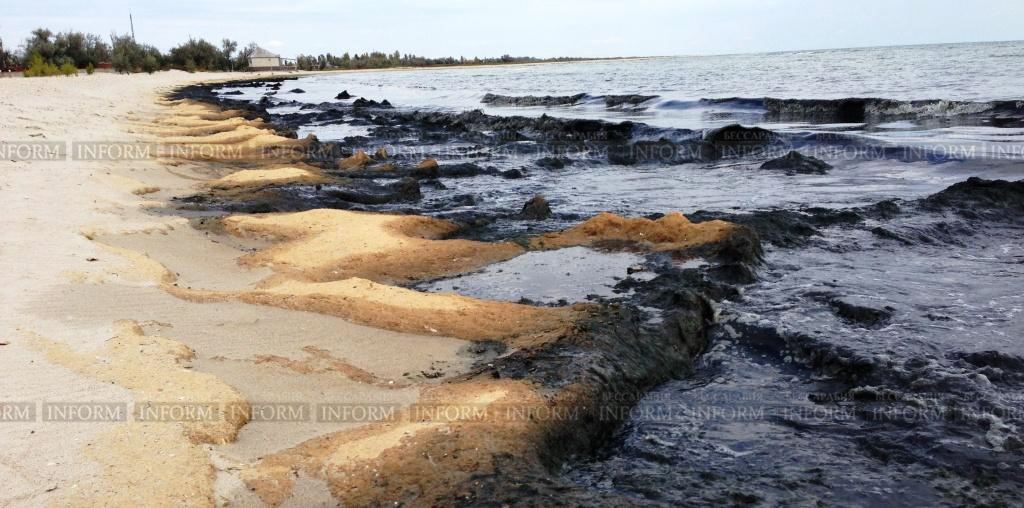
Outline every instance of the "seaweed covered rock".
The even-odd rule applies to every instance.
[[[703,155],[707,158],[740,157],[760,153],[764,148],[777,140],[777,136],[774,132],[758,127],[745,127],[739,124],[732,124],[723,127],[709,130],[704,133],[703,139],[710,152]]]
[[[608,95],[604,97],[605,104],[609,108],[628,106],[636,107],[645,102],[658,98],[658,95],[635,95]]]
[[[419,181],[414,178],[407,177],[400,180],[397,183],[390,185],[390,188],[395,191],[397,198],[402,201],[415,201],[422,198]]]
[[[421,162],[413,169],[412,174],[414,177],[421,178],[436,178],[440,175],[439,164],[435,159],[429,158]]]
[[[347,170],[362,169],[371,163],[374,160],[362,150],[358,150],[356,153],[349,157],[338,161],[338,166],[340,169]]]
[[[577,103],[587,95],[582,93],[569,96],[510,96],[488,93],[483,98],[481,102],[485,104],[500,106],[514,106],[518,107],[537,106],[556,106],[571,105]]]
[[[389,109],[393,108],[389,101],[385,100],[381,102],[378,102],[374,100],[370,100],[360,97],[353,102],[351,106],[358,108],[368,108]]]
[[[352,96],[349,94],[347,90],[345,90],[335,96],[335,99],[340,100],[344,100],[351,99]]]
[[[396,182],[385,185],[379,185],[363,180],[355,181],[345,186],[326,189],[322,192],[326,198],[335,199],[350,203],[369,205],[376,205],[397,202],[410,202],[417,201],[422,198],[419,182],[413,178],[404,178]]]
[[[862,298],[837,295],[829,292],[809,292],[806,296],[829,306],[838,317],[851,324],[868,328],[878,328],[888,323],[892,317],[895,309],[891,307],[876,308]]]
[[[743,225],[754,230],[759,236],[763,240],[779,247],[797,247],[805,245],[810,238],[819,234],[818,230],[803,214],[785,210],[771,210],[742,214],[730,214],[699,211],[687,216],[692,220],[697,223],[712,220],[724,220]]]
[[[504,171],[500,172],[499,174],[502,178],[509,179],[520,179],[526,176],[524,172],[519,169],[514,168]]]
[[[543,157],[535,162],[536,166],[546,169],[562,169],[569,165],[571,165],[573,161],[571,159],[564,157]]]
[[[524,205],[519,215],[520,218],[531,220],[542,220],[551,217],[552,211],[545,197],[539,194],[534,196]]]
[[[785,99],[765,98],[764,103],[767,118],[778,121],[805,121],[825,123],[861,123],[866,121],[866,104],[871,99],[852,98],[832,100],[806,99]]]
[[[975,217],[998,218],[1016,220],[1024,219],[1024,181],[988,180],[976,177],[971,177],[965,181],[957,183],[920,201],[922,206],[931,210],[955,209],[962,215],[971,218]]]
[[[630,165],[645,163],[680,164],[707,158],[715,158],[713,148],[709,145],[696,146],[692,143],[678,143],[663,138],[656,140],[642,140],[628,143],[611,145],[607,150],[609,164]]]
[[[761,165],[759,169],[766,170],[779,170],[784,171],[788,174],[825,174],[833,167],[819,159],[812,156],[806,156],[794,150],[789,152],[785,155],[768,161]]]
[[[462,162],[464,163],[449,164],[445,165],[440,168],[441,175],[447,177],[471,177],[486,174],[490,174],[495,172],[490,168],[486,168],[482,167],[477,164],[468,162]]]

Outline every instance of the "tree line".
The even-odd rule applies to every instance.
[[[97,35],[73,31],[55,33],[43,27],[32,31],[17,53],[7,48],[0,39],[0,70],[24,69],[26,75],[75,74],[79,68],[91,73],[94,68],[109,63],[118,73],[151,72],[160,70],[177,69],[189,71],[243,71],[249,68],[249,58],[257,47],[253,42],[239,49],[238,42],[225,38],[217,45],[201,38],[191,38],[165,53],[151,45],[138,43],[132,35],[112,33],[109,40]],[[546,59],[505,55],[495,58],[477,58],[453,57],[431,58],[409,54],[374,52],[350,55],[347,51],[339,56],[329,53],[317,55],[297,55],[296,66],[298,70],[308,71],[342,69],[377,69],[395,67],[417,67],[572,61],[580,59],[567,57]]]
[[[154,46],[137,42],[131,35],[112,33],[108,40],[98,35],[72,31],[55,33],[45,28],[39,28],[32,31],[18,53],[7,48],[0,39],[0,70],[24,69],[27,75],[45,75],[52,74],[44,69],[70,68],[91,70],[108,62],[115,71],[123,73],[145,72],[149,73],[169,69],[179,69],[191,72],[244,70],[248,68],[249,57],[256,47],[254,42],[240,49],[237,42],[229,39],[223,39],[219,46],[202,39],[192,38],[164,53]]]
[[[409,54],[403,54],[398,51],[387,53],[377,51],[352,55],[346,52],[339,56],[328,53],[315,56],[299,54],[296,59],[296,66],[299,70],[310,71],[340,69],[376,69],[398,67],[421,67],[467,65],[482,65],[520,63],[530,63],[564,61],[579,61],[579,58],[562,57],[556,58],[542,59],[531,57],[516,57],[505,55],[496,58],[462,57],[457,58],[453,57],[431,58]]]

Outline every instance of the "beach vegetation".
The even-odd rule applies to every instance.
[[[340,56],[329,53],[315,56],[299,54],[296,59],[296,65],[299,70],[309,71],[339,69],[377,69],[399,67],[421,67],[467,65],[485,65],[563,61],[574,61],[580,59],[563,57],[559,58],[541,59],[530,57],[514,57],[507,54],[496,58],[481,58],[451,57],[431,58],[410,54],[403,54],[397,50],[392,53],[375,51],[373,52],[351,55],[347,51]]]
[[[109,44],[97,35],[70,30],[58,33],[45,28],[36,28],[25,41],[22,60],[4,49],[0,40],[0,69],[10,69],[24,66],[26,75],[45,75],[60,74],[63,66],[67,64],[90,73],[108,62],[118,73],[153,72],[170,68],[191,72],[204,71],[244,71],[249,69],[249,59],[258,47],[254,42],[240,48],[238,42],[227,38],[221,39],[219,46],[202,38],[191,38],[164,53],[152,45],[139,43],[130,35],[111,34]],[[440,57],[433,58],[398,52],[373,51],[353,54],[346,52],[340,54],[298,55],[295,60],[297,70],[310,71],[345,69],[378,69],[398,67],[419,67],[574,61],[578,58],[557,58],[543,59],[505,55],[495,58]],[[43,61],[30,60],[36,56]]]
[[[233,70],[238,71],[244,71],[249,69],[249,59],[256,50],[258,46],[252,42],[245,47],[239,50],[233,61],[232,66]]]
[[[238,42],[226,38],[221,41],[221,55],[220,70],[232,71],[234,68],[234,61],[232,60],[232,56],[238,47]]]
[[[76,31],[70,31],[55,33],[45,28],[37,28],[31,32],[24,44],[26,59],[24,66],[28,67],[28,59],[33,55],[38,55],[46,62],[59,66],[66,63],[79,68],[84,68],[91,64],[95,66],[111,60],[111,48],[100,36]]]
[[[223,39],[220,48],[202,38],[198,39],[190,38],[189,40],[171,49],[167,56],[168,63],[171,67],[186,70],[190,72],[201,71],[231,71],[233,66],[232,56],[238,47],[237,42],[227,39]]]
[[[143,60],[142,67],[141,66],[142,71],[147,73],[152,74],[160,69],[160,64],[155,55],[151,54],[146,54]]]
[[[85,68],[87,75],[91,75],[95,72],[95,68],[92,63],[89,63]]]
[[[19,66],[18,59],[12,52],[5,48],[2,38],[0,40],[0,71],[9,71]]]
[[[122,35],[112,34],[112,55],[111,62],[114,70],[120,73],[147,72],[154,72],[164,67],[164,55],[154,46],[137,43],[134,38],[129,35]]]
[[[41,54],[33,53],[29,58],[24,72],[24,76],[29,77],[40,77],[57,75],[61,72],[59,68],[52,63],[45,60]]]
[[[66,62],[59,67],[60,73],[65,76],[77,76],[78,72],[77,67],[73,64],[69,62]]]

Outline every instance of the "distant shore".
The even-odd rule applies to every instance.
[[[487,68],[522,67],[549,65],[558,65],[627,62],[663,59],[672,57],[662,56],[652,56],[648,57],[625,57],[585,59],[566,61],[550,61],[496,64],[481,64],[477,65],[469,64],[391,67],[372,69],[332,69],[313,71],[249,71],[229,73],[225,72],[198,72],[192,74],[202,81],[211,82],[239,80],[238,76],[271,77],[282,77],[311,76],[329,74],[360,73],[427,70],[441,70]],[[20,72],[1,72],[0,78],[26,77]],[[112,70],[101,70],[97,69],[96,74],[119,74]],[[202,79],[197,77],[218,76],[231,75],[232,76],[216,79]],[[184,72],[182,71],[158,71],[154,74],[169,72]],[[131,73],[123,76],[141,75],[145,73]],[[88,77],[81,73],[75,77]]]

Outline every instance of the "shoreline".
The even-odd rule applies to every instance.
[[[554,215],[544,199],[531,198],[510,183],[511,206],[444,213],[462,200],[431,200],[433,192],[481,175],[503,188],[503,172],[449,158],[375,150],[378,140],[424,132],[437,147],[476,131],[532,129],[534,142],[547,147],[586,131],[588,148],[630,145],[630,134],[611,122],[495,118],[484,114],[419,113],[339,105],[328,112],[388,128],[352,144],[294,138],[300,115],[275,126],[265,107],[212,96],[209,75],[170,74],[129,78],[12,80],[0,101],[13,111],[0,125],[7,138],[66,143],[83,140],[152,144],[169,148],[163,157],[132,160],[1,160],[0,196],[11,225],[0,247],[0,261],[9,266],[0,293],[14,306],[0,321],[0,354],[11,379],[0,396],[4,416],[24,406],[35,414],[0,426],[0,438],[14,445],[0,453],[0,471],[13,479],[0,504],[135,504],[147,495],[186,505],[514,504],[523,501],[616,506],[646,498],[650,475],[678,464],[653,465],[610,489],[564,473],[610,440],[648,390],[676,377],[717,375],[716,362],[739,359],[760,368],[781,368],[777,381],[752,387],[756,392],[798,386],[795,398],[818,409],[820,399],[848,401],[851,410],[900,409],[904,399],[857,398],[866,391],[915,395],[956,373],[963,382],[924,400],[930,410],[974,400],[967,410],[986,411],[992,387],[1016,386],[1018,355],[958,347],[924,367],[914,352],[894,359],[871,344],[770,325],[774,311],[743,314],[743,289],[792,263],[830,263],[845,256],[904,255],[959,258],[1013,236],[1020,224],[1024,183],[969,178],[926,197],[896,198],[856,207],[653,214],[634,218],[594,212]],[[621,298],[577,297],[549,302],[487,300],[457,281],[514,260],[570,248],[644,254],[646,278],[620,281]],[[911,426],[928,443],[958,432],[995,448],[975,460],[950,453],[936,465],[915,446],[888,445],[925,469],[918,478],[948,478],[954,468],[969,464],[952,482],[985,480],[1021,449],[1015,430],[1001,438],[976,422],[946,421],[939,430]],[[861,337],[913,318],[932,327],[933,315],[917,316],[912,295],[888,308],[848,297],[848,283],[819,277],[826,290],[786,295],[785,304],[843,321]],[[667,479],[670,498],[734,499],[746,480],[772,481],[774,469],[756,468],[717,483],[682,485],[693,475]],[[1013,477],[990,492],[979,486],[961,499],[1010,499]],[[812,252],[837,234],[860,239],[853,250]],[[691,145],[713,160],[719,147],[710,136]],[[428,292],[426,283],[455,280],[448,293]],[[815,473],[800,491],[832,486]],[[503,137],[466,137],[493,149]],[[688,464],[696,471],[714,471],[722,461]],[[702,258],[699,268],[681,268],[676,261]],[[761,240],[771,245],[770,262],[762,264]],[[516,178],[544,177],[540,164]],[[153,489],[147,479],[154,474],[170,479]],[[906,427],[880,423],[883,432],[906,432]],[[245,75],[238,82],[280,79]],[[599,163],[615,164],[608,149]]]
[[[12,171],[3,193],[24,192],[12,216],[43,216],[46,227],[17,230],[21,250],[3,252],[12,267],[22,267],[22,283],[6,284],[4,292],[20,306],[0,330],[17,384],[7,388],[6,400],[32,400],[40,412],[56,399],[77,405],[107,404],[136,416],[80,426],[59,421],[40,424],[34,419],[4,427],[5,439],[35,435],[4,455],[2,467],[18,479],[3,503],[31,505],[48,502],[88,503],[111,496],[118,504],[141,494],[140,466],[175,480],[160,495],[188,504],[318,502],[345,500],[358,504],[405,496],[411,485],[422,485],[416,500],[441,503],[467,493],[481,501],[515,494],[501,485],[514,478],[539,486],[557,464],[601,445],[644,391],[689,364],[701,349],[710,307],[694,294],[669,331],[644,329],[635,314],[617,309],[535,307],[424,293],[389,285],[381,273],[348,287],[355,279],[310,281],[305,266],[274,274],[284,247],[281,225],[235,234],[211,225],[209,215],[175,212],[171,199],[216,185],[245,185],[279,169],[282,162],[159,159],[138,161],[77,161],[71,169],[94,175],[87,182],[66,177],[68,161],[4,162]],[[162,142],[167,130],[202,127],[183,136],[256,149],[297,143],[219,109],[162,99],[182,86],[210,77],[175,73],[124,80],[113,76],[97,78],[133,88],[111,92],[132,98],[114,116],[93,115],[105,128],[86,131],[95,140]],[[398,410],[380,422],[308,420],[289,428],[255,419],[253,411],[275,404],[298,404],[315,410],[339,403],[360,406],[370,401]],[[408,216],[396,218],[395,246],[410,242],[413,249],[464,249],[443,223],[407,224]],[[215,430],[189,421],[137,422],[138,412],[170,400],[217,407]],[[40,78],[16,83],[45,101],[60,93],[68,104],[87,109],[96,102],[81,98],[81,81]],[[15,116],[23,137],[36,130],[48,140],[77,137],[63,117],[69,110],[51,106],[52,123],[35,130],[28,115]],[[603,407],[615,417],[583,417],[589,422],[522,419],[506,415],[545,415],[555,408],[587,415]],[[46,188],[79,197],[51,209],[32,206],[27,195],[46,196]],[[300,261],[333,241],[296,238]],[[438,419],[437,412],[483,410],[486,416],[478,421]],[[395,480],[385,486],[363,473],[369,463],[393,472]],[[389,273],[405,277],[420,272],[397,256]],[[407,462],[410,455],[451,459],[443,466]],[[32,245],[49,244],[53,260],[27,255]],[[371,227],[362,218],[340,214],[346,228]],[[450,269],[456,273],[509,256],[517,251]],[[238,260],[260,250],[268,257],[249,266]],[[138,455],[160,457],[169,452],[182,460],[147,462]],[[473,258],[488,250],[479,242],[463,255]],[[436,329],[468,319],[466,331]],[[39,461],[56,458],[65,466],[56,471]],[[289,177],[309,178],[312,173],[286,169]],[[454,320],[437,313],[452,305]],[[583,242],[576,232],[564,245]],[[546,495],[561,496],[567,483]],[[488,474],[488,486],[472,479]],[[423,407],[434,409],[425,421]],[[254,79],[250,74],[225,79]]]
[[[710,267],[718,277],[703,280],[688,273],[654,271],[662,281],[650,285],[636,284],[640,301],[679,310],[691,312],[662,322],[678,325],[678,335],[671,337],[671,326],[658,330],[644,329],[637,313],[631,313],[630,299],[620,307],[602,307],[577,324],[574,332],[555,341],[507,353],[489,362],[488,368],[468,375],[494,379],[526,381],[550,397],[545,405],[535,404],[532,411],[571,412],[583,408],[603,408],[612,413],[628,410],[650,387],[677,374],[685,375],[696,353],[708,348],[710,334],[716,349],[737,344],[737,350],[716,358],[726,362],[742,350],[763,359],[775,354],[782,371],[778,386],[805,382],[808,394],[797,393],[797,400],[817,406],[819,398],[850,400],[855,410],[874,407],[876,399],[869,397],[862,407],[857,395],[867,386],[917,394],[916,384],[921,377],[941,384],[944,375],[941,370],[933,376],[917,370],[919,358],[911,356],[895,370],[886,355],[845,343],[841,334],[834,343],[817,332],[793,333],[754,322],[741,314],[732,315],[720,326],[710,326],[710,316],[696,310],[707,303],[702,297],[740,301],[744,285],[761,279],[741,262]],[[696,213],[705,220],[721,219],[749,225],[776,247],[813,250],[821,245],[814,237],[828,237],[826,227],[865,235],[864,248],[890,252],[894,240],[910,250],[912,245],[965,245],[968,240],[949,238],[950,231],[976,230],[997,216],[1012,221],[1020,216],[1024,182],[970,178],[927,197],[887,200],[846,210],[802,208],[743,213]],[[503,443],[492,448],[496,454],[471,454],[474,467],[463,466],[460,472],[474,471],[468,486],[459,475],[445,477],[447,488],[436,492],[431,484],[429,503],[439,504],[452,498],[452,491],[468,502],[503,504],[525,498],[556,502],[617,505],[637,500],[600,484],[564,482],[557,472],[602,444],[620,420],[604,420],[600,414],[584,413],[583,423],[548,422],[522,434],[499,433]],[[418,116],[381,108],[364,111],[320,105],[324,109],[360,119],[374,116],[376,126],[406,126],[385,133],[415,133],[425,125],[455,126],[456,132],[479,131],[508,120],[481,114],[442,114]],[[823,277],[824,292],[803,294],[813,301],[795,303],[798,308],[814,313],[814,300],[853,329],[883,327],[898,312],[897,305],[877,309],[872,303],[841,296],[844,289],[831,286]],[[381,179],[416,174],[408,168],[419,161],[414,158],[371,157],[360,151],[358,146],[339,143],[341,151],[332,152],[339,160],[319,159],[315,164],[326,173],[357,168],[366,176]],[[359,504],[384,498],[390,500],[413,490],[409,484],[423,486],[418,465],[406,468],[407,454],[383,452],[374,463],[391,480],[375,483],[371,494],[365,494],[366,484],[359,484],[360,493],[344,498]],[[656,495],[648,495],[647,471],[661,472],[677,466],[675,460],[686,460],[687,449],[671,452],[674,459],[648,469],[642,445],[639,453],[623,452],[626,459],[640,459],[638,469],[620,466],[599,471],[595,481],[603,482],[611,475],[621,474],[626,491],[643,499],[661,499]],[[460,434],[470,440],[454,442],[440,437],[406,450],[435,459],[440,451],[464,453],[466,445],[478,451],[480,442],[497,432],[463,429]],[[993,455],[968,463],[980,466],[980,472],[959,475],[966,481],[995,475],[998,461],[1011,458],[1014,452],[987,434],[983,423],[979,429],[952,423],[952,432],[980,432],[994,449]],[[306,461],[321,446],[330,446],[338,441],[328,440],[264,464],[267,475]],[[735,493],[746,490],[736,482],[726,478],[718,485],[675,485],[679,492],[690,494],[705,486],[722,499],[735,499]],[[543,144],[552,138],[563,139],[577,133],[556,119],[544,120],[545,131],[535,130],[531,141]],[[919,219],[940,221],[931,236],[912,241],[887,228],[904,231]],[[924,474],[932,478],[947,478],[949,469],[965,462],[955,455]],[[982,488],[965,495],[1004,500],[1012,480],[991,493]],[[613,124],[599,122],[581,123],[586,132],[616,132]],[[996,352],[980,354],[968,363],[984,369],[989,354],[1000,360],[1013,357]],[[503,127],[513,131],[540,125],[532,119],[516,119]],[[928,403],[958,405],[958,390]],[[521,244],[535,246],[547,235],[527,235]],[[246,109],[239,101],[210,99],[213,103]],[[446,139],[443,128],[427,131],[435,142]],[[481,463],[501,464],[483,475],[474,466]],[[923,452],[912,445],[898,450],[910,457]],[[968,398],[982,394],[981,389],[964,386]],[[571,239],[570,229],[553,232],[556,238]],[[772,481],[771,468],[755,480]],[[342,468],[338,474],[350,479],[355,472]],[[750,262],[751,249],[737,249],[749,256],[735,256]],[[693,464],[699,470],[712,471],[720,461],[709,467]],[[252,197],[240,197],[233,204],[252,202]],[[405,499],[423,500],[421,490]],[[950,368],[958,373],[965,366],[961,361]],[[344,481],[333,484],[334,489],[344,489],[348,484]],[[273,198],[261,202],[273,212]],[[508,240],[500,234],[488,236],[488,240]],[[433,168],[444,178],[445,165]],[[430,212],[410,206],[412,214]],[[313,460],[311,467],[315,470],[325,463]],[[816,473],[808,485],[820,485]],[[733,132],[761,132],[736,127]],[[677,428],[663,431],[671,439]],[[695,293],[679,292],[680,288],[693,288]],[[950,228],[944,221],[953,219],[957,225]],[[702,400],[681,399],[700,406]],[[261,117],[260,106],[249,111]],[[652,447],[672,447],[657,441]],[[640,473],[637,481],[628,476],[633,472]],[[529,401],[529,392],[516,392]],[[967,221],[965,225],[952,217],[959,216]],[[523,451],[522,442],[534,444]],[[942,439],[946,434],[939,432],[932,435]],[[776,315],[768,311],[761,319]],[[469,128],[457,124],[467,120]],[[472,213],[464,220],[474,222]],[[316,204],[299,203],[299,208]],[[350,184],[335,182],[339,188]],[[875,227],[876,220],[887,225]],[[869,461],[872,471],[878,464]],[[285,127],[295,127],[292,119]],[[785,420],[775,425],[786,426]]]
[[[280,471],[300,468],[308,474],[318,474],[329,485],[334,496],[343,502],[361,504],[399,498],[417,484],[416,503],[443,503],[456,497],[483,501],[514,498],[514,491],[499,486],[508,483],[537,485],[551,470],[575,455],[591,453],[608,438],[630,408],[647,389],[686,369],[706,344],[705,329],[712,316],[709,305],[699,296],[684,289],[677,290],[681,302],[670,316],[666,329],[641,327],[634,312],[597,307],[571,320],[571,329],[545,337],[523,339],[524,330],[508,329],[519,338],[497,340],[507,343],[498,356],[425,392],[421,397],[464,400],[456,407],[471,408],[479,404],[461,394],[499,391],[483,408],[484,420],[439,422],[418,412],[400,415],[398,427],[410,438],[360,457],[374,471],[383,471],[391,480],[384,482],[364,477],[365,465],[336,464],[322,459],[353,442],[394,435],[388,426],[328,435],[261,460],[244,477],[265,503],[275,504],[291,495],[293,484]],[[281,246],[321,249],[334,241],[309,234],[321,227],[302,218],[323,210],[272,214],[260,220],[277,243],[260,254],[277,266],[287,265]],[[331,314],[344,307],[331,286],[275,283],[289,301],[287,307]],[[590,229],[547,236],[533,248],[549,249],[586,244]],[[541,415],[553,411],[577,414],[570,420],[533,420],[501,419],[499,408],[514,407],[513,413]],[[385,311],[411,321],[412,326],[382,323],[378,325],[414,332],[418,327],[416,314],[397,309]],[[332,231],[356,228],[351,212],[336,211],[329,214],[341,221]],[[304,235],[298,244],[282,226],[296,219]],[[552,500],[572,486],[561,482],[556,489],[542,495]],[[438,425],[459,437],[434,437],[429,434]],[[482,328],[460,337],[486,339],[491,332]],[[378,275],[353,287],[373,288],[374,282],[390,282]],[[500,330],[509,324],[488,317],[488,327]],[[308,280],[313,265],[292,273]],[[221,221],[231,230],[234,220],[249,220],[231,215]],[[331,277],[343,280],[327,284],[345,284],[344,273],[334,269]],[[443,466],[437,463],[439,456],[460,458]],[[245,301],[262,304],[281,305],[261,297]],[[416,298],[436,301],[445,295],[422,294]],[[683,231],[698,227],[683,219],[678,226]],[[374,298],[365,293],[345,293],[347,298]],[[313,256],[287,254],[287,259],[308,260]],[[630,227],[651,228],[655,223],[649,220]],[[234,104],[216,104],[220,111],[236,108]],[[504,466],[496,470],[482,464],[494,464],[500,459]],[[486,487],[471,478],[490,477]],[[437,239],[438,246],[461,240]],[[409,457],[427,457],[431,466]],[[580,491],[576,494],[581,500],[594,495]],[[709,241],[718,243],[721,233],[713,233]],[[481,243],[472,257],[487,251]],[[417,218],[413,216],[394,216],[393,221]],[[318,297],[316,301],[301,298],[304,293]],[[459,312],[471,315],[479,311],[464,308]],[[352,319],[351,309],[338,314]],[[364,220],[385,214],[365,214]],[[605,335],[608,327],[617,331],[614,335]],[[422,325],[433,332],[436,324]],[[571,350],[575,360],[563,356]],[[343,235],[337,241],[352,242]],[[440,404],[451,409],[449,401]]]
[[[636,56],[628,57],[588,58],[568,61],[551,61],[529,62],[498,64],[462,64],[423,66],[406,66],[371,69],[337,69],[310,71],[297,70],[291,71],[264,71],[214,72],[210,71],[191,73],[195,76],[239,75],[244,76],[253,76],[259,79],[272,79],[282,77],[301,77],[332,74],[399,71],[434,70],[447,70],[465,68],[493,68],[588,63],[593,63],[627,61],[640,61],[671,58],[674,56]],[[246,79],[232,76],[221,79],[196,79],[203,82],[214,83],[229,81],[244,81]],[[25,78],[19,71],[10,73],[0,73],[0,78]],[[122,75],[113,71],[102,71],[98,75]],[[176,69],[160,70],[154,74],[170,72],[185,72]],[[140,72],[123,75],[123,77],[137,76],[144,74]],[[71,77],[83,78],[89,75],[80,75]]]

